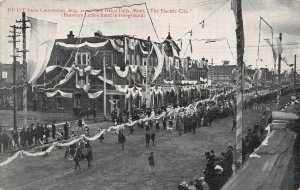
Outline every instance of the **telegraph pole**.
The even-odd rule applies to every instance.
[[[238,74],[236,84],[236,120],[237,125],[236,130],[236,158],[235,160],[237,168],[239,167],[242,162],[242,142],[243,122],[242,124],[243,116],[243,67],[244,63],[243,59],[244,51],[244,32],[243,28],[242,7],[242,0],[232,0],[232,8],[235,14],[236,22],[236,27],[237,49],[237,66]]]
[[[103,79],[104,77],[103,84],[104,85],[103,88],[104,95],[103,99],[104,103],[103,101],[104,105],[104,117],[106,120],[106,53],[104,50],[103,59],[103,69],[104,73],[103,76],[104,74]]]
[[[279,56],[278,61],[278,74],[279,86],[281,81],[281,75],[280,77],[281,71],[281,61],[282,57],[281,59],[281,54],[277,55]],[[279,38],[281,44],[282,38],[282,33],[279,33]]]
[[[11,39],[13,40],[8,42],[11,43],[13,43],[13,55],[10,56],[13,57],[13,127],[16,131],[17,129],[17,123],[16,116],[17,112],[16,95],[16,58],[20,56],[17,55],[17,52],[16,43],[21,41],[18,40],[17,42],[16,38],[20,36],[19,33],[16,32],[17,27],[15,25],[11,26],[9,26],[13,28],[13,31],[9,31],[13,34],[7,37],[13,38]]]
[[[23,56],[22,57],[23,61],[22,62],[23,68],[22,68],[23,86],[23,96],[22,94],[23,99],[23,103],[24,121],[24,125],[27,125],[27,92],[28,88],[27,83],[27,70],[26,53],[29,51],[27,50],[26,49],[26,29],[29,28],[26,24],[30,20],[26,20],[25,12],[22,12],[22,20],[16,21],[17,23],[21,23],[22,25],[23,26],[17,28],[23,29],[22,30],[22,38],[23,36],[22,45],[23,47],[21,51],[17,51],[20,52],[22,52]]]
[[[293,72],[294,76],[294,93],[296,96],[296,84],[297,78],[296,65],[296,55],[295,53],[294,60],[294,74]]]
[[[281,85],[280,87],[281,80],[281,75],[280,77],[281,71],[281,58],[282,60],[281,55],[280,53],[278,56],[278,76],[277,74],[278,78],[278,82],[277,80],[278,84],[277,99],[277,106],[279,106],[280,98]],[[282,33],[279,33],[279,38],[281,44],[282,38]]]

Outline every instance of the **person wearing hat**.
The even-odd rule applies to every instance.
[[[154,153],[152,152],[151,152],[148,158],[149,166],[149,174],[155,173],[154,157]]]
[[[199,178],[194,178],[194,185],[196,190],[203,190],[202,185]]]
[[[51,126],[52,132],[52,138],[54,141],[56,133],[56,128],[55,121],[53,121]]]
[[[124,146],[126,139],[125,135],[123,134],[123,130],[120,130],[119,133],[119,140],[122,146],[122,150],[124,150]]]
[[[83,119],[80,119],[76,122],[78,122],[78,130],[80,127],[82,131],[83,129]]]
[[[68,134],[69,130],[69,126],[68,122],[65,122],[64,127],[63,125],[64,133],[64,138],[65,140],[68,139],[69,135]]]
[[[167,119],[164,115],[163,120],[163,129],[166,130]]]
[[[208,185],[205,181],[205,179],[206,178],[203,177],[199,178],[199,180],[203,190],[209,190],[209,186]]]
[[[193,180],[190,180],[189,182],[188,189],[191,190],[196,190],[196,188],[195,188]]]
[[[150,143],[151,136],[149,131],[146,131],[145,137],[146,143],[146,147],[149,147],[149,143]]]
[[[151,134],[151,138],[153,146],[155,145],[155,137],[156,135],[154,131],[152,130]]]
[[[184,181],[182,182],[181,183],[178,187],[178,190],[188,190],[188,186],[187,182]]]

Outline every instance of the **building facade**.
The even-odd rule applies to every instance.
[[[198,61],[180,57],[180,49],[174,41],[169,33],[165,41],[160,44],[147,39],[139,39],[128,35],[110,36],[104,36],[100,33],[95,33],[94,37],[75,38],[71,31],[65,39],[56,39],[46,70],[36,83],[32,99],[32,106],[34,110],[43,111],[71,111],[75,112],[95,109],[99,112],[108,115],[115,109],[119,111],[125,108],[130,110],[132,107],[153,106],[159,106],[179,99],[178,90],[170,90],[170,83],[177,86],[182,80],[189,81],[194,81],[193,85],[197,85],[204,84],[207,77],[207,62],[202,60]]]

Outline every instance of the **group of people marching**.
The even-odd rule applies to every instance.
[[[6,130],[2,130],[1,126],[0,129],[0,152],[5,152],[11,149],[25,149],[30,147],[39,145],[44,144],[48,144],[50,139],[52,138],[52,141],[67,139],[69,138],[69,127],[70,127],[68,122],[64,122],[62,130],[61,128],[57,129],[57,127],[55,123],[55,121],[53,121],[52,125],[47,124],[49,123],[42,124],[38,123],[36,124],[32,124],[28,126],[23,126],[20,131],[17,129],[13,129],[10,131]]]

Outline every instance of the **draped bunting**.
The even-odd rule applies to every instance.
[[[175,88],[173,87],[171,87],[163,86],[162,89],[163,92],[173,92],[171,91],[175,92]]]
[[[141,44],[142,43],[138,42],[141,52],[145,55],[149,54],[148,53],[147,51],[143,51],[145,50],[143,49]],[[145,48],[146,48],[146,47],[145,46]]]
[[[154,82],[160,74],[162,70],[164,61],[164,53],[165,55],[164,49],[164,45],[162,48],[162,54],[159,49],[155,43],[151,42],[153,47],[154,47],[158,60],[158,63],[156,67],[155,68],[155,72],[152,79],[152,82]]]
[[[29,84],[33,83],[41,76],[45,69],[49,61],[51,53],[53,48],[56,32],[57,27],[57,23],[47,22],[49,21],[39,20],[34,18],[28,17],[31,27],[29,47],[30,51],[29,52],[29,56],[27,62],[27,74],[28,82]]]
[[[53,92],[46,92],[47,97],[52,97],[56,95],[58,93],[63,97],[68,98],[72,98],[72,93],[66,93],[60,90],[57,90]]]
[[[136,73],[138,68],[138,65],[129,65],[130,71],[132,73]]]
[[[173,80],[171,81],[164,80],[164,83],[167,84],[173,84],[175,82]]]
[[[181,83],[184,84],[195,84],[193,85],[197,84],[198,81],[190,80],[182,80]]]
[[[129,68],[130,67],[126,66],[124,71],[121,71],[121,68],[118,66],[116,66],[114,67],[116,72],[121,78],[125,78],[128,74],[129,70]]]
[[[99,92],[92,93],[88,93],[88,97],[92,99],[99,97],[103,92],[104,91],[97,91]]]
[[[99,48],[103,47],[109,43],[110,41],[111,40],[106,40],[106,41],[98,43],[91,43],[87,42],[87,41],[80,44],[67,44],[63,42],[56,42],[56,45],[63,47],[67,49],[73,49],[77,48],[75,49],[81,48],[85,46],[93,48]]]
[[[99,75],[98,78],[103,81],[105,80],[105,82],[111,85],[113,85],[113,81],[108,79],[104,79],[103,77]]]
[[[138,96],[142,97],[140,96],[144,95],[142,93],[142,88],[136,87],[132,87],[134,88],[128,88],[127,93],[125,97],[127,98],[132,97],[134,99]]]
[[[115,126],[111,126],[106,130],[102,130],[98,133],[92,137],[88,137],[84,135],[82,135],[79,137],[72,139],[68,142],[64,143],[55,142],[46,149],[48,150],[45,151],[33,153],[22,150],[21,150],[17,152],[12,156],[8,158],[4,161],[0,163],[0,167],[4,166],[8,164],[14,160],[19,156],[27,155],[28,156],[43,156],[49,153],[56,147],[67,147],[82,140],[82,139],[92,141],[98,140],[99,137],[107,132],[115,133],[119,131],[120,130],[124,130],[125,126],[132,126],[138,123],[145,122],[151,120],[158,120],[166,116],[171,116],[172,114],[177,115],[183,115],[183,113],[190,114],[191,114],[196,111],[197,111],[197,107],[200,103],[203,104],[211,101],[214,99],[204,99],[206,100],[201,100],[189,105],[186,107],[171,108],[167,108],[167,112],[162,112],[160,115],[156,116],[152,114],[151,115],[150,117],[145,117],[138,120],[132,121],[119,125]],[[269,131],[268,132],[266,140],[263,142],[261,146],[265,146],[268,145],[268,140],[270,137],[270,128],[269,126],[265,129]],[[258,93],[264,95],[265,95],[269,93],[273,93],[276,91],[267,90],[263,90]],[[246,95],[253,97],[253,93],[249,93]],[[215,96],[215,98],[222,95],[223,93],[220,94]],[[229,92],[232,93],[232,91]]]
[[[118,46],[118,44],[116,44],[116,40],[110,39],[110,42],[114,49],[121,53],[124,53],[124,48]],[[123,45],[124,44],[120,45],[123,46]]]
[[[52,66],[48,66],[45,70],[46,73],[50,72],[57,68],[59,68],[67,70],[69,72],[71,68],[72,67],[64,67],[57,65],[50,65]]]
[[[125,92],[126,94],[128,90],[128,86],[130,85],[115,85],[116,90],[120,92],[125,94]]]
[[[145,66],[139,66],[139,69],[141,73],[144,78],[146,77],[147,69],[147,67]]]

